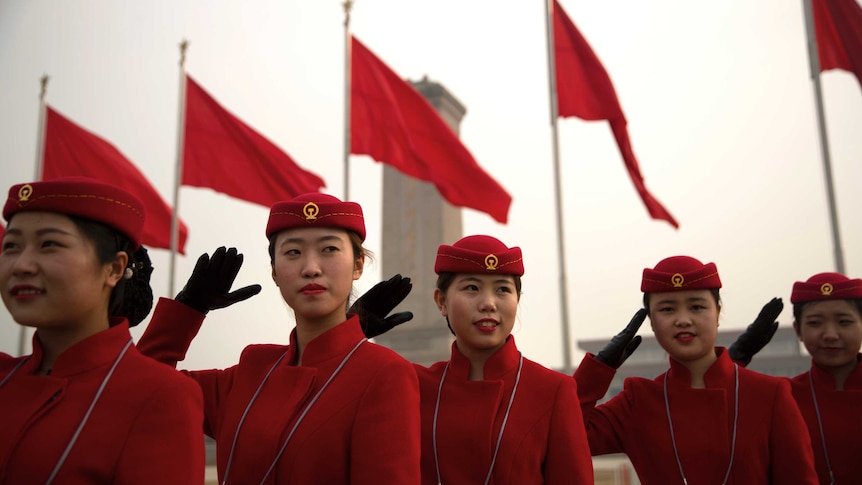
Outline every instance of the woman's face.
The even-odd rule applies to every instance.
[[[295,228],[282,231],[276,237],[274,251],[273,278],[287,304],[294,310],[298,323],[317,323],[327,325],[336,325],[346,319],[346,303],[351,291],[353,282],[361,276],[365,259],[356,257],[346,230],[322,227],[318,228]]]
[[[799,337],[817,365],[827,369],[839,369],[843,367],[856,365],[856,357],[862,345],[862,319],[855,305],[846,300],[827,300],[812,302],[805,304],[800,315],[800,319],[793,323]]]
[[[448,319],[455,334],[458,347],[464,353],[475,351],[494,351],[503,346],[513,327],[520,295],[517,293],[513,277],[509,275],[457,274],[445,293],[436,288],[434,297],[441,314]]]
[[[11,220],[4,236],[0,256],[0,284],[4,304],[18,324],[44,329],[78,328],[107,322],[107,310],[110,293],[119,280],[125,267],[125,261],[120,255],[116,261],[104,264],[99,264],[93,242],[84,235],[70,218],[62,214],[36,211],[18,213]]]
[[[652,328],[658,342],[669,355],[679,362],[690,363],[714,355],[714,347],[717,337],[719,308],[710,290],[690,290],[687,291],[652,293],[649,299],[649,314]]]

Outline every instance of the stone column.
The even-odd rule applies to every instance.
[[[396,311],[409,310],[414,313],[414,319],[376,338],[376,342],[393,349],[409,361],[426,365],[449,358],[451,342],[454,338],[449,331],[433,300],[436,276],[433,270],[437,247],[441,244],[452,244],[463,236],[461,210],[451,205],[440,196],[433,184],[406,176],[387,164],[383,168],[381,277],[385,279],[397,273],[411,277],[414,289]],[[434,106],[456,134],[466,110],[460,102],[440,84],[424,78],[411,84]]]

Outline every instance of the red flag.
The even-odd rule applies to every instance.
[[[368,155],[377,161],[391,165],[403,173],[421,180],[432,182],[442,196],[453,205],[467,207],[487,213],[499,222],[506,223],[512,196],[481,168],[457,136],[425,98],[394,72],[354,37],[352,41],[350,118],[351,153]]]
[[[320,177],[299,167],[285,152],[226,110],[209,94],[187,75],[182,185],[205,187],[230,196],[268,207],[276,202],[290,199],[303,193],[316,192],[326,184]]]
[[[832,69],[840,69],[853,73],[862,87],[862,9],[856,0],[812,0],[813,13],[821,72]]]
[[[630,177],[647,209],[652,218],[666,221],[678,229],[678,224],[674,218],[646,188],[638,163],[632,148],[627,129],[627,122],[621,108],[610,78],[596,55],[557,1],[553,2],[553,29],[558,107],[558,116],[563,117],[573,116],[586,120],[608,120]]]
[[[170,249],[172,210],[146,178],[121,152],[110,143],[73,122],[48,106],[43,163],[43,181],[65,176],[85,176],[113,184],[138,196],[144,204],[146,211],[142,240],[143,244],[155,248]],[[185,225],[180,220],[179,251],[183,255],[188,231]]]

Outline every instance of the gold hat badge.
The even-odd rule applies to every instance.
[[[497,270],[498,265],[499,261],[497,256],[493,254],[489,254],[485,257],[484,262],[486,270],[493,271]]]
[[[303,213],[307,221],[316,220],[316,216],[318,215],[320,210],[318,205],[313,202],[308,202],[303,208]]]
[[[25,184],[19,188],[18,194],[19,202],[27,202],[32,195],[33,191],[33,187],[29,184]]]

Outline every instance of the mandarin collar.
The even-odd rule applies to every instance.
[[[715,351],[717,359],[709,368],[704,376],[705,388],[719,388],[728,387],[729,380],[734,374],[734,363],[730,358],[727,351],[724,347],[715,347]],[[670,365],[668,372],[669,382],[686,387],[691,387],[691,374],[688,368],[674,359],[669,357]]]
[[[503,379],[506,375],[515,371],[518,366],[520,353],[515,344],[515,340],[513,335],[509,335],[503,346],[499,349],[485,362],[483,371],[484,375],[484,380],[496,380]],[[461,353],[457,347],[457,343],[453,342],[451,347],[450,370],[453,378],[460,380],[468,380],[471,366],[469,359]]]
[[[353,348],[359,340],[365,338],[357,315],[351,313],[348,319],[323,333],[307,343],[302,355],[302,367],[315,366],[327,360],[343,356]],[[291,330],[288,353],[284,361],[288,364],[295,361],[298,346],[296,339],[296,329]]]
[[[819,390],[835,390],[836,386],[835,380],[831,373],[816,364],[812,358],[811,369],[809,379],[814,379],[814,386]],[[862,389],[862,354],[856,354],[857,365],[848,377],[844,384],[844,389]]]
[[[132,338],[130,333],[128,319],[112,317],[109,321],[110,327],[86,338],[74,344],[60,354],[51,369],[50,377],[67,377],[82,373],[100,366],[114,362],[123,346]],[[36,330],[32,342],[33,351],[31,357],[23,370],[29,375],[37,370],[43,356],[43,349]]]

